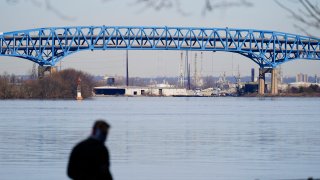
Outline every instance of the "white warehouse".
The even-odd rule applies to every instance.
[[[100,87],[95,87],[94,90],[94,94],[97,95],[118,96],[116,95],[131,96],[178,96],[182,95],[183,96],[187,95],[187,90],[184,88],[164,87],[120,87],[106,86],[102,86]]]

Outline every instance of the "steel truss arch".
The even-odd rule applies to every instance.
[[[320,60],[320,39],[318,38],[273,31],[246,29],[222,28],[175,27],[111,26],[75,26],[73,27],[56,27],[32,29],[1,33],[0,36],[0,56],[12,56],[26,59],[45,66],[53,66],[63,58],[71,54],[84,50],[121,50],[125,49],[134,50],[177,50],[200,51],[223,51],[237,53],[249,58],[262,67],[275,67],[283,63],[293,60],[303,59],[314,60]]]

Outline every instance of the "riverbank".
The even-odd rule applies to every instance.
[[[320,97],[320,93],[307,93],[303,92],[305,93],[280,93],[276,95],[268,94],[260,95],[256,93],[245,94],[240,97]]]
[[[0,99],[75,99],[77,95],[77,89],[78,84],[83,98],[87,98],[92,96],[92,90],[95,85],[95,83],[92,76],[86,73],[72,69],[66,69],[41,78],[18,79],[15,75],[0,75]]]

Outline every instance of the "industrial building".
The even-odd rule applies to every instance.
[[[98,96],[147,96],[170,96],[187,95],[187,90],[184,88],[164,87],[122,87],[106,86],[102,86],[100,87],[95,87],[94,90],[94,94]]]

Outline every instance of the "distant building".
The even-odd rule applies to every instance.
[[[309,75],[300,73],[296,75],[296,82],[303,82],[308,83],[308,76]]]
[[[100,87],[95,87],[94,90],[94,94],[97,95],[101,95],[118,96],[116,95],[123,96],[168,96],[183,95],[187,95],[187,90],[184,88],[163,87],[118,87],[106,86],[102,86]]]
[[[115,78],[113,77],[108,77],[106,80],[108,86],[114,86],[115,84]]]
[[[247,93],[257,93],[259,88],[258,85],[258,83],[246,83],[244,87],[244,92]]]

